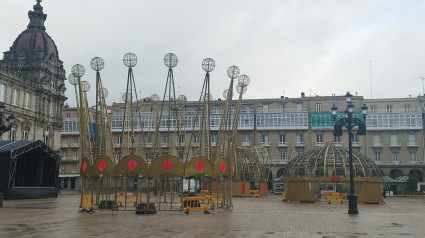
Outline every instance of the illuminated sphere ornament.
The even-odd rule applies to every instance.
[[[156,102],[160,100],[160,97],[156,94],[152,94],[150,98],[152,101]]]
[[[128,53],[124,55],[123,60],[124,65],[128,67],[134,67],[137,63],[137,56],[135,54],[131,53]]]
[[[168,68],[172,68],[176,66],[178,63],[178,59],[176,55],[172,53],[169,53],[165,55],[164,59],[164,63]]]
[[[205,58],[207,59],[204,59],[202,63],[202,67],[204,71],[209,72],[213,71],[215,68],[215,62],[214,60],[210,58]]]
[[[237,92],[240,94],[245,94],[247,90],[247,87],[245,86],[241,86],[239,83],[236,87]]]
[[[83,66],[79,64],[75,64],[72,68],[71,70],[73,75],[76,77],[81,77],[85,74],[85,70],[84,66]]]
[[[238,67],[234,65],[232,66],[230,66],[227,71],[227,74],[229,78],[233,79],[238,77],[240,73],[240,71]]]
[[[229,89],[226,89],[223,93],[223,97],[226,99],[228,99]]]
[[[131,101],[132,93],[131,91],[127,91],[126,93],[122,94],[122,100],[125,102],[129,102]]]
[[[102,88],[101,90],[101,94],[102,93],[104,98],[106,98],[108,95],[108,90],[106,88]]]
[[[98,57],[94,57],[91,61],[90,65],[93,70],[97,71],[101,71],[104,67],[104,60],[102,58]]]
[[[245,75],[240,75],[238,79],[238,84],[244,87],[247,87],[248,86],[250,82],[250,78],[247,75],[243,74]]]
[[[78,78],[77,78],[72,74],[71,73],[68,77],[69,82],[73,85],[78,85]]]
[[[81,85],[83,92],[88,92],[90,89],[90,83],[87,81],[83,81],[82,80]]]

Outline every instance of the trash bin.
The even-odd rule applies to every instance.
[[[3,206],[3,203],[4,197],[2,193],[0,193],[0,208],[4,207]]]

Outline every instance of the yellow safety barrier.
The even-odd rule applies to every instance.
[[[285,201],[286,200],[286,196],[285,192],[282,192],[282,200]]]
[[[206,196],[210,196],[211,194],[212,193],[208,190],[201,190],[201,195],[205,197]]]
[[[124,204],[132,204],[137,205],[135,204],[141,203],[141,193],[137,193],[131,192],[133,193],[117,193],[117,204],[121,206]]]
[[[82,195],[82,201],[81,208],[87,209],[91,209],[92,202],[93,196],[91,195]]]
[[[250,196],[253,197],[260,197],[260,190],[250,190]]]
[[[209,196],[213,199],[213,203],[217,206],[222,204],[223,202],[223,194],[221,193],[211,193],[211,196]]]
[[[324,192],[322,195],[322,196],[325,200],[326,201],[330,203],[331,202],[342,202],[340,203],[347,201],[347,198],[346,193],[330,192]]]
[[[185,197],[182,203],[182,209],[183,211],[196,210],[205,210],[203,211],[210,210],[212,207],[212,205],[214,201],[211,197],[187,197],[186,199]]]

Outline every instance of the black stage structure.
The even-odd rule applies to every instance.
[[[59,172],[60,156],[56,153],[40,140],[36,141],[0,141],[0,193],[3,193],[6,199],[34,198],[41,197],[58,197],[58,192],[57,188],[59,179]]]

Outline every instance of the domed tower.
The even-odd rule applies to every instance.
[[[60,132],[62,121],[61,115],[63,106],[66,99],[64,95],[66,89],[64,82],[66,79],[62,61],[59,58],[59,53],[56,44],[46,31],[45,22],[48,14],[44,14],[41,4],[42,0],[37,0],[32,11],[27,12],[30,21],[27,27],[16,39],[8,51],[4,52],[3,60],[0,61],[0,101],[6,105],[6,114],[8,110],[16,116],[15,128],[9,133],[8,137],[4,135],[2,139],[21,140],[19,139],[36,140],[42,140],[51,147],[55,149],[59,149],[60,137]]]

